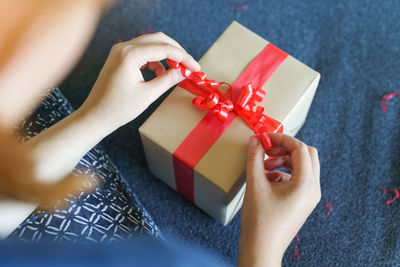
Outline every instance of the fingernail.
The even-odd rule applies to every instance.
[[[253,136],[250,138],[250,146],[257,146],[259,143],[259,141],[257,137]]]
[[[201,70],[201,68],[200,64],[196,61],[194,61],[196,66],[197,66],[197,69],[200,70]]]

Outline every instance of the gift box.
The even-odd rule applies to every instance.
[[[166,99],[139,129],[148,165],[151,172],[173,189],[177,191],[198,207],[225,225],[229,222],[241,207],[245,189],[245,166],[249,137],[255,134],[259,137],[265,147],[269,146],[267,132],[282,132],[293,137],[299,131],[305,120],[321,75],[238,23],[233,22],[199,61],[203,73],[191,73],[178,63],[175,67],[182,67],[182,73],[188,78],[174,89]]]

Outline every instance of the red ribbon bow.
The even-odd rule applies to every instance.
[[[171,68],[179,68],[182,74],[186,79],[179,86],[197,95],[192,102],[195,107],[200,110],[208,110],[214,113],[222,123],[228,118],[228,113],[234,111],[243,119],[254,132],[265,149],[272,149],[272,144],[267,132],[281,131],[281,123],[263,114],[264,108],[255,104],[262,101],[265,96],[265,91],[260,88],[254,88],[251,83],[241,88],[238,97],[234,99],[232,87],[229,83],[223,82],[218,82],[208,79],[205,73],[201,72],[192,72],[180,63],[167,59],[168,63]],[[229,88],[224,95],[219,89],[223,86],[227,86]]]

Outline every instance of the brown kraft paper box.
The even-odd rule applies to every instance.
[[[193,170],[194,195],[195,205],[226,226],[241,207],[245,188],[245,171],[246,155],[249,137],[254,134],[245,122],[238,116],[203,157]],[[173,161],[173,154],[176,149],[207,113],[196,109],[192,104],[193,94],[177,86],[166,99],[139,129],[150,172],[176,191]],[[265,99],[259,104],[265,108],[264,114],[283,123],[284,134],[295,136],[303,124],[305,120],[320,78],[320,74],[289,55],[272,75],[262,88],[266,91]],[[209,79],[228,82],[232,84],[248,65],[268,43],[268,42],[238,23],[233,22],[199,61],[203,71],[207,74]]]

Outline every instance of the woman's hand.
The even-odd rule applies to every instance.
[[[95,118],[99,122],[107,127],[110,132],[127,123],[134,119],[140,114],[153,102],[167,90],[184,79],[179,70],[173,69],[166,71],[160,60],[168,58],[183,64],[193,71],[199,71],[200,67],[198,63],[175,41],[163,33],[155,33],[141,36],[133,40],[114,45],[106,62],[88,98],[79,110],[79,111]],[[151,81],[145,82],[140,70],[146,67],[155,72],[157,77]]]
[[[241,233],[239,251],[239,266],[280,266],[283,254],[290,243],[313,210],[321,198],[320,183],[320,168],[317,150],[294,138],[281,134],[269,134],[274,147],[269,150],[264,150],[257,138],[251,136],[247,159],[247,184],[241,217]],[[282,167],[292,170],[291,174],[276,171],[268,172],[264,171]],[[269,155],[270,159],[264,160],[264,152]]]
[[[39,182],[55,183],[68,176],[74,167],[84,155],[106,136],[119,127],[135,118],[165,91],[183,79],[179,71],[175,69],[166,71],[159,61],[166,58],[181,62],[191,69],[196,71],[200,69],[196,61],[188,54],[172,39],[161,33],[144,35],[131,41],[115,45],[112,50],[88,98],[78,110],[23,144],[32,157],[33,175]],[[157,77],[149,82],[144,82],[140,69],[146,67],[156,72]]]

